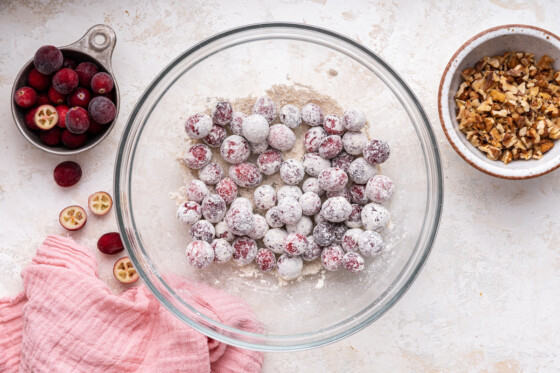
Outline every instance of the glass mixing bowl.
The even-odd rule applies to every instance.
[[[417,99],[401,78],[379,57],[356,42],[327,30],[300,24],[271,23],[247,26],[225,32],[204,41],[182,54],[161,72],[148,88],[131,113],[118,150],[115,172],[115,192],[118,224],[124,243],[135,266],[147,285],[163,305],[184,322],[210,337],[236,346],[267,351],[286,351],[316,347],[339,340],[362,329],[383,315],[408,289],[418,274],[434,243],[442,207],[442,174],[438,148],[426,115]],[[176,160],[186,146],[183,124],[188,115],[207,109],[217,97],[233,100],[251,95],[258,96],[275,84],[308,86],[335,99],[343,108],[358,107],[364,110],[370,123],[368,135],[387,140],[392,148],[390,159],[382,165],[381,172],[395,180],[396,192],[390,204],[392,223],[382,232],[387,246],[381,256],[366,259],[366,270],[356,275],[343,271],[312,274],[283,286],[273,275],[258,276],[232,264],[212,265],[203,270],[195,269],[186,262],[185,249],[188,242],[187,228],[176,219],[177,203],[169,196],[185,183],[185,168]],[[262,333],[250,333],[241,326],[225,325],[194,308],[188,294],[177,291],[164,278],[171,274],[211,285],[243,299],[252,307],[263,326]]]

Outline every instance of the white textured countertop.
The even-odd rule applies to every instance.
[[[345,340],[323,348],[297,353],[266,355],[264,372],[361,372],[382,371],[479,372],[560,371],[560,211],[560,171],[529,181],[504,181],[482,174],[465,163],[447,143],[438,120],[436,98],[440,76],[451,55],[468,38],[489,27],[510,23],[532,24],[560,35],[560,5],[542,1],[491,0],[450,4],[436,1],[364,2],[278,0],[274,1],[185,2],[83,1],[60,2],[0,1],[0,169],[0,296],[14,295],[21,290],[20,270],[31,260],[37,246],[48,233],[64,233],[57,221],[58,211],[72,203],[85,204],[89,194],[98,190],[111,190],[115,152],[127,117],[139,96],[156,74],[176,56],[200,40],[232,27],[265,21],[302,22],[331,29],[356,40],[380,55],[402,76],[416,93],[429,116],[441,149],[445,182],[444,212],[437,241],[421,274],[406,295],[385,315],[373,325]],[[22,64],[43,44],[66,45],[81,37],[88,27],[98,23],[106,23],[116,31],[118,40],[113,59],[114,71],[122,93],[121,110],[116,127],[102,144],[87,153],[74,157],[83,167],[84,177],[76,187],[64,191],[52,181],[52,170],[63,158],[46,154],[30,145],[15,128],[10,111],[10,93],[13,80]],[[117,228],[112,212],[71,236],[80,242],[93,247],[99,235]],[[113,259],[100,258],[99,275],[114,288],[118,287],[110,272]]]

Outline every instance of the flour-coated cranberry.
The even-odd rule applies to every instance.
[[[33,88],[29,87],[22,87],[17,90],[15,94],[14,99],[17,105],[25,109],[30,108],[37,103],[37,93]]]
[[[305,172],[309,175],[313,177],[318,177],[321,172],[331,167],[331,161],[322,157],[317,153],[306,153],[303,158],[303,165]]]
[[[282,153],[274,149],[270,149],[260,154],[257,160],[257,165],[261,173],[266,175],[270,175],[274,174],[279,171],[283,161]]]
[[[236,111],[238,112],[233,112],[231,121],[229,124],[231,130],[234,135],[242,136],[242,125],[243,121],[247,116],[246,114]]]
[[[206,196],[210,195],[210,192],[207,186],[202,181],[198,180],[191,180],[186,188],[186,195],[189,200],[199,203],[203,203],[202,202]]]
[[[275,104],[270,97],[266,96],[260,96],[256,101],[252,109],[252,114],[257,114],[262,116],[266,119],[269,124],[273,122],[277,115],[276,108]]]
[[[55,90],[60,93],[66,95],[71,93],[78,87],[79,81],[78,75],[73,69],[63,68],[58,71],[54,75],[52,80],[52,84]]]
[[[233,111],[232,107],[230,103],[226,101],[218,101],[212,109],[212,116],[213,122],[219,125],[224,126],[231,122],[233,115]]]
[[[243,208],[233,207],[227,212],[225,220],[227,225],[234,234],[239,235],[245,235],[253,229],[254,225],[254,218],[253,214],[249,209]]]
[[[313,127],[308,130],[305,134],[303,143],[306,151],[310,153],[317,152],[322,141],[328,136],[325,130],[321,127]]]
[[[225,263],[229,261],[232,257],[233,253],[233,248],[231,244],[225,239],[218,238],[213,241],[211,245],[214,251],[214,262],[219,263]]]
[[[277,194],[277,200],[279,201],[287,197],[291,197],[297,200],[301,197],[303,193],[302,191],[298,186],[294,185],[284,185],[278,189]]]
[[[315,223],[315,224],[324,223],[328,223],[330,224],[320,213],[318,214],[316,214],[313,219]]]
[[[363,207],[361,215],[362,219],[362,223],[367,230],[379,231],[386,227],[390,219],[390,212],[382,205],[374,203],[370,203]]]
[[[345,252],[356,251],[359,249],[359,241],[361,236],[363,232],[362,230],[357,228],[353,228],[346,231],[342,238],[341,245]]]
[[[280,120],[283,124],[292,129],[296,128],[300,126],[302,121],[300,109],[296,106],[291,104],[288,104],[283,106],[280,110],[279,114]]]
[[[339,116],[332,114],[330,114],[324,117],[324,119],[323,126],[328,135],[338,135],[342,136],[344,134],[345,130],[345,129],[342,124],[341,118]]]
[[[394,184],[392,180],[388,177],[384,175],[374,175],[368,182],[366,186],[366,195],[372,202],[377,203],[384,203],[390,200],[393,194],[394,190]]]
[[[189,231],[190,237],[194,240],[201,240],[210,243],[214,240],[215,236],[215,229],[213,225],[209,221],[205,220],[199,220],[192,225]]]
[[[364,205],[368,203],[368,198],[366,194],[366,187],[365,185],[353,184],[349,189],[349,190],[351,197],[351,202],[357,204]]]
[[[74,69],[78,75],[79,79],[79,85],[83,87],[90,87],[93,76],[99,72],[98,67],[94,64],[90,62],[82,62]]]
[[[250,264],[255,259],[257,251],[257,246],[256,241],[248,237],[239,237],[234,241],[232,245],[233,249],[233,260],[236,264],[240,266],[244,266]]]
[[[348,175],[353,182],[357,184],[366,184],[377,172],[377,167],[367,162],[364,158],[361,157],[354,160],[350,165],[348,171]]]
[[[205,219],[212,223],[217,223],[223,219],[226,213],[226,204],[224,200],[217,194],[212,194],[204,199],[202,203],[202,213]]]
[[[269,146],[268,142],[265,139],[265,141],[258,143],[250,143],[250,147],[251,151],[252,154],[259,155],[263,153],[267,150],[268,150]]]
[[[221,196],[228,205],[233,202],[237,196],[237,186],[233,180],[229,178],[224,178],[218,182],[215,189],[217,194]]]
[[[224,176],[224,172],[222,168],[219,164],[215,163],[210,163],[205,166],[199,170],[198,176],[201,181],[208,185],[214,185],[218,183]]]
[[[249,144],[246,139],[237,135],[233,135],[226,138],[223,142],[220,148],[220,153],[223,159],[227,162],[231,164],[238,164],[244,162],[250,155],[250,149]]]
[[[284,242],[284,251],[290,255],[302,255],[306,249],[308,244],[307,240],[305,236],[298,233],[290,233],[285,237]]]
[[[318,195],[318,196],[322,196],[325,192],[320,188],[318,179],[313,177],[310,177],[304,181],[302,185],[302,189],[304,193],[311,192],[312,192]]]
[[[262,185],[255,189],[253,195],[253,199],[256,206],[260,209],[264,210],[268,210],[276,204],[277,198],[275,189],[269,185]]]
[[[42,74],[48,75],[60,70],[63,64],[64,58],[61,51],[57,47],[50,45],[46,45],[39,48],[35,53],[33,62],[36,69]]]
[[[217,148],[220,147],[227,135],[227,132],[223,126],[217,125],[214,124],[209,134],[204,137],[203,140],[207,145],[213,148]]]
[[[313,223],[311,219],[307,216],[302,216],[300,220],[296,223],[294,224],[290,224],[286,225],[286,230],[287,228],[288,233],[296,233],[300,234],[304,236],[307,236],[311,234],[313,230]]]
[[[364,157],[369,163],[374,164],[379,164],[383,163],[388,159],[390,154],[390,150],[389,146],[386,141],[374,139],[369,142],[363,149],[363,153]]]
[[[28,85],[32,88],[37,91],[46,91],[49,87],[51,83],[51,77],[48,75],[40,73],[37,69],[33,68],[29,73],[27,77]]]
[[[364,258],[359,254],[355,252],[348,252],[343,256],[342,265],[348,272],[356,273],[364,270],[365,264]]]
[[[191,169],[200,169],[209,164],[212,156],[212,152],[208,146],[202,144],[198,144],[189,148],[185,154],[184,159],[185,164]],[[68,127],[68,121],[67,124]]]
[[[261,271],[268,272],[276,268],[276,258],[273,252],[269,249],[259,249],[256,255],[255,262]]]
[[[321,254],[321,260],[324,268],[329,271],[335,271],[339,270],[342,266],[343,256],[344,258],[344,252],[340,246],[340,245],[335,244],[324,248]]]
[[[274,228],[267,231],[263,239],[264,245],[275,253],[278,254],[282,254],[284,251],[284,239],[288,234],[285,229]]]
[[[299,198],[299,202],[301,206],[303,215],[312,216],[320,212],[322,203],[320,196],[313,192],[306,192]]]
[[[359,251],[365,256],[374,256],[380,254],[384,247],[384,242],[380,234],[374,231],[370,230],[366,230],[360,235],[358,243]]]
[[[291,256],[285,253],[278,258],[277,263],[277,270],[278,276],[285,280],[295,280],[301,275],[303,266],[303,259],[299,256]]]
[[[318,149],[318,153],[324,158],[331,159],[338,155],[342,150],[342,141],[340,136],[336,135],[329,135],[321,142]]]
[[[342,168],[341,169],[345,171],[344,172],[348,173],[349,167],[351,163],[355,160],[354,156],[343,151],[340,153],[335,157],[331,160],[332,167]]]
[[[306,250],[301,256],[303,260],[308,261],[313,261],[320,257],[322,250],[321,246],[318,245],[315,241],[313,236],[308,236],[307,239],[308,244]]]
[[[302,215],[302,210],[301,206],[297,200],[291,197],[287,197],[282,199],[278,203],[278,214],[281,221],[285,224],[292,224],[297,223],[301,219]]]
[[[316,243],[320,246],[327,246],[333,243],[335,239],[334,226],[328,222],[318,222],[313,231],[313,236]]]
[[[321,209],[321,214],[327,221],[335,223],[345,221],[351,213],[352,209],[351,205],[346,198],[342,197],[334,197],[326,200]]]
[[[244,197],[237,197],[231,204],[230,208],[242,208],[247,209],[252,212],[253,212],[253,207],[252,202],[248,199]]]
[[[324,121],[324,115],[321,107],[316,104],[312,103],[308,103],[302,108],[301,113],[303,121],[310,126],[314,127],[322,125]]]
[[[342,141],[343,147],[346,152],[351,155],[358,155],[362,154],[363,149],[365,145],[366,145],[368,141],[367,137],[364,133],[360,132],[347,132],[342,136]]]
[[[359,109],[353,108],[344,112],[342,119],[343,126],[349,131],[359,131],[365,126],[366,122],[366,117],[364,112]]]
[[[319,185],[323,190],[327,191],[336,191],[344,189],[348,181],[348,177],[346,173],[341,168],[332,167],[321,172],[318,177]]]
[[[362,226],[361,216],[362,206],[363,205],[356,204],[352,204],[352,211],[350,215],[348,217],[345,223],[349,228],[358,228]]]
[[[270,127],[269,132],[267,139],[270,146],[275,149],[282,151],[287,151],[293,148],[296,141],[296,137],[294,133],[291,129],[286,126],[282,124],[276,124]]]
[[[265,217],[270,227],[275,228],[281,228],[284,224],[280,218],[279,211],[278,207],[276,206],[271,208],[266,212]]]
[[[289,185],[297,185],[302,181],[305,174],[304,167],[301,162],[294,159],[290,159],[283,162],[280,169],[280,176],[283,182]]]
[[[335,223],[337,224],[333,224],[334,228],[333,230],[335,236],[334,243],[341,244],[342,240],[342,239],[348,228],[344,223]]]
[[[330,191],[326,193],[327,200],[328,198],[339,197],[343,197],[349,201],[350,203],[351,201],[351,197],[348,187],[347,189],[346,187],[342,189],[337,191]]]
[[[263,216],[258,214],[254,214],[254,224],[253,229],[246,235],[249,237],[256,240],[261,239],[263,238],[268,231],[269,230],[269,226],[266,220]]]
[[[229,170],[229,176],[238,186],[246,188],[251,188],[256,186],[260,184],[262,180],[262,175],[258,169],[254,164],[250,163],[239,163],[231,166]]]
[[[266,140],[268,136],[269,132],[269,124],[266,119],[262,115],[254,114],[247,117],[243,120],[241,128],[243,137],[250,142],[255,143],[259,143]]]
[[[202,210],[201,206],[197,202],[191,201],[187,201],[179,206],[177,213],[178,220],[187,225],[193,224],[201,219],[202,214]]]
[[[189,264],[195,267],[199,268],[203,268],[209,265],[213,262],[214,258],[214,251],[212,247],[208,242],[201,240],[196,240],[190,243],[189,243],[186,249],[186,254]]]
[[[213,127],[212,120],[209,115],[201,113],[197,113],[189,117],[185,123],[184,127],[187,134],[190,138],[195,139],[201,139],[209,135]]]
[[[227,225],[225,221],[219,221],[215,226],[215,233],[216,239],[223,239],[229,242],[233,241],[235,237],[233,233]]]

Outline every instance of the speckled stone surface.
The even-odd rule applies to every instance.
[[[560,33],[557,17],[560,6],[544,1],[525,2],[497,0],[448,3],[433,1],[342,2],[330,0],[305,1],[275,1],[184,2],[82,1],[0,1],[0,202],[0,296],[15,295],[21,288],[19,272],[31,259],[37,246],[47,233],[66,234],[57,222],[58,211],[70,204],[85,204],[90,193],[100,190],[111,191],[115,151],[128,115],[143,90],[162,68],[180,53],[202,39],[232,27],[264,21],[284,21],[303,22],[332,29],[360,42],[380,55],[398,71],[416,93],[428,113],[440,145],[445,176],[445,204],[438,238],[425,268],[409,291],[386,315],[366,329],[338,343],[305,352],[266,355],[264,372],[361,372],[382,371],[479,372],[558,371],[560,367],[560,323],[558,319],[560,284],[560,190],[559,171],[534,180],[512,182],[493,178],[470,168],[450,147],[442,132],[437,115],[437,90],[440,76],[451,55],[469,37],[489,27],[509,23],[526,23]],[[10,114],[10,93],[12,82],[20,67],[42,44],[66,45],[79,38],[89,26],[103,22],[113,27],[119,38],[113,58],[115,74],[122,92],[121,111],[116,127],[107,139],[93,150],[72,158],[83,164],[84,176],[79,185],[69,190],[61,190],[52,180],[52,168],[64,158],[46,154],[30,145],[16,129]],[[87,229],[70,235],[75,239],[93,248],[99,234],[116,229],[113,212],[102,218],[92,217]],[[116,291],[122,290],[111,275],[112,260],[99,256],[99,275]]]

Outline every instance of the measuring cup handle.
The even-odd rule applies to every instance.
[[[65,47],[68,48],[75,49],[81,51],[90,55],[101,62],[112,74],[112,66],[111,62],[112,54],[116,44],[117,39],[114,30],[108,26],[101,23],[90,28],[84,35],[84,36],[74,43]]]

